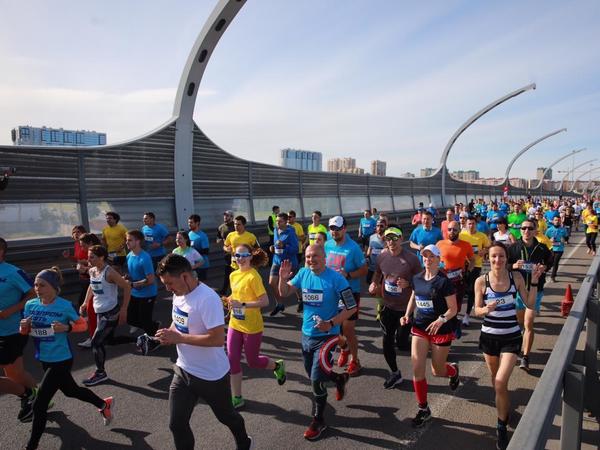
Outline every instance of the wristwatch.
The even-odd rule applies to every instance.
[[[244,302],[241,303],[242,307],[246,307],[246,303]]]
[[[440,315],[439,318],[443,323],[447,323],[448,319],[443,315]]]

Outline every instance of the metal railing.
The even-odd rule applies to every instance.
[[[555,417],[558,402],[562,396],[562,412],[560,436],[560,448],[564,450],[579,449],[581,445],[583,413],[586,410],[597,416],[600,409],[600,396],[597,361],[600,336],[598,330],[600,319],[600,306],[598,298],[600,257],[595,257],[579,290],[573,306],[560,334],[539,381],[528,403],[510,442],[508,450],[531,450],[544,449]],[[582,354],[576,350],[580,335],[585,326],[585,348]]]

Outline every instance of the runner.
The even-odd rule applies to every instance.
[[[205,282],[207,278],[207,272],[210,265],[209,256],[210,245],[208,237],[206,233],[200,229],[201,217],[196,214],[191,214],[188,219],[188,223],[189,231],[188,235],[193,247],[202,257],[202,261],[200,265],[192,264],[192,267],[196,273],[199,280]],[[188,248],[190,245],[188,242]]]
[[[28,339],[19,333],[19,323],[22,317],[22,311],[27,301],[35,296],[33,288],[33,283],[26,273],[17,267],[5,262],[6,253],[8,248],[7,243],[4,239],[0,237],[0,367],[3,371],[4,376],[0,377],[0,393],[15,395],[21,398],[21,408],[18,414],[18,419],[23,422],[29,422],[33,413],[33,404],[36,394],[36,384],[32,376],[25,370],[22,355]]]
[[[109,262],[121,272],[125,263],[126,249],[126,237],[127,229],[124,225],[120,223],[120,214],[109,210],[105,215],[107,226],[102,231],[102,245],[107,249],[109,257],[108,263]]]
[[[386,223],[383,221],[377,221],[375,228],[375,233],[370,236],[369,241],[369,245],[366,254],[368,265],[368,271],[366,279],[367,284],[371,284],[376,268],[376,263],[378,256],[385,248],[385,242],[384,235],[386,228]]]
[[[297,237],[298,241],[298,252],[297,259],[299,265],[302,265],[303,254],[303,250],[306,244],[306,237],[302,225],[296,221],[296,213],[293,209],[288,212],[288,219],[289,217],[288,225],[293,227]],[[297,302],[297,312],[302,312],[303,308],[302,300],[300,295],[298,295]]]
[[[433,244],[443,239],[440,229],[432,225],[433,221],[433,217],[429,211],[424,211],[422,215],[422,223],[415,228],[412,232],[409,239],[410,241],[410,247],[416,250],[419,261],[423,262],[419,252],[428,245]]]
[[[171,252],[184,257],[189,261],[196,276],[202,282],[201,275],[207,276],[205,269],[201,269],[204,264],[204,257],[192,246],[192,242],[187,232],[183,231],[179,231],[176,235],[176,241],[177,247]]]
[[[343,368],[348,362],[347,372],[350,376],[357,376],[361,368],[358,356],[358,343],[355,331],[355,325],[359,315],[360,305],[360,279],[368,273],[368,267],[360,246],[347,235],[345,219],[341,216],[334,216],[329,221],[329,227],[332,238],[325,243],[326,265],[341,274],[348,281],[356,302],[357,307],[353,314],[343,322],[340,337],[340,355],[338,361],[338,366]],[[349,363],[347,355],[351,356]]]
[[[411,223],[415,227],[421,224],[422,223],[423,211],[424,213],[423,205],[424,204],[420,203],[421,206],[417,209],[416,213],[412,216]]]
[[[297,253],[298,249],[298,240],[294,228],[287,225],[289,218],[287,213],[278,213],[276,221],[276,226],[274,230],[274,243],[270,249],[273,256],[273,262],[270,270],[269,283],[275,294],[276,305],[269,315],[272,317],[285,310],[285,306],[283,303],[283,298],[279,296],[278,284],[279,271],[282,261],[287,260],[291,261],[293,272],[297,271],[298,267]]]
[[[431,348],[431,367],[433,376],[448,378],[451,391],[456,390],[459,384],[459,369],[457,363],[448,363],[447,358],[454,335],[453,331],[457,325],[457,305],[454,287],[451,281],[439,271],[440,251],[435,245],[429,245],[422,250],[425,270],[413,276],[412,281],[415,290],[411,295],[405,315],[401,319],[401,324],[406,327],[410,322],[414,311],[414,322],[411,332],[413,336],[411,355],[413,370],[413,385],[419,409],[411,424],[415,427],[422,427],[431,417],[431,411],[428,406],[427,393],[426,365],[428,352]]]
[[[268,249],[273,246],[274,240],[274,231],[277,225],[277,217],[280,212],[279,206],[272,206],[272,212],[269,216],[267,220],[267,229],[269,237]],[[273,256],[272,257],[272,252],[268,252],[269,256],[269,265],[271,265]]]
[[[82,315],[88,308],[88,303],[92,303],[96,316],[97,325],[91,342],[91,346],[96,366],[95,372],[88,378],[82,381],[85,386],[92,386],[107,381],[108,377],[105,368],[106,353],[105,344],[118,325],[127,323],[127,310],[130,299],[131,288],[128,282],[114,269],[107,264],[109,260],[108,252],[104,247],[96,245],[91,247],[88,251],[88,260],[91,266],[89,270],[90,280],[90,286],[84,304],[79,308]],[[123,303],[119,306],[118,293],[118,288],[123,289]]]
[[[234,220],[234,214],[232,210],[228,210],[223,213],[223,223],[218,226],[216,243],[223,246],[229,233],[235,231]],[[219,292],[221,296],[225,296],[229,290],[229,276],[232,270],[231,263],[231,253],[227,252],[224,252],[224,256],[225,262],[222,288]]]
[[[566,228],[562,226],[560,216],[555,216],[550,227],[546,232],[546,236],[552,241],[552,245],[553,259],[551,277],[552,282],[556,282],[556,278],[558,267],[564,251],[565,243],[567,242],[568,234]]]
[[[402,242],[402,231],[395,225],[391,224],[385,231],[385,241],[387,251],[382,252],[377,258],[376,271],[369,289],[370,294],[383,297],[383,306],[379,314],[379,321],[383,334],[383,349],[384,357],[391,371],[384,383],[384,389],[393,388],[403,381],[396,359],[396,334],[400,334],[400,342],[403,348],[410,349],[409,338],[410,330],[408,326],[400,327],[400,318],[405,314],[412,291],[411,282],[413,276],[421,271],[421,266],[417,257],[409,251],[403,249]]]
[[[361,243],[363,249],[365,252],[369,245],[369,240],[371,236],[375,233],[375,228],[377,221],[373,218],[370,210],[366,209],[364,212],[363,216],[360,220],[358,228],[358,237]]]
[[[474,255],[474,264],[473,268],[467,275],[465,283],[467,298],[467,306],[465,315],[463,316],[462,323],[463,326],[469,326],[470,323],[469,318],[474,302],[475,295],[474,288],[475,281],[480,275],[486,253],[490,245],[490,241],[486,235],[476,230],[476,219],[470,216],[467,220],[467,228],[461,231],[459,237],[460,239],[469,243],[472,247]]]
[[[442,233],[443,239],[448,239],[448,227],[449,223],[455,220],[454,217],[454,213],[452,209],[448,209],[446,212],[446,216],[445,220],[441,222],[440,227]]]
[[[569,242],[569,240],[573,226],[573,210],[569,205],[561,215],[560,218],[562,225],[566,231],[565,242],[567,245]]]
[[[80,240],[81,236],[87,233],[86,228],[82,225],[77,225],[72,228],[71,236],[74,242],[74,248],[73,255],[70,254],[69,250],[65,250],[62,254],[64,258],[71,260],[75,263],[75,267],[78,272],[79,278],[79,290],[80,288],[78,299],[77,306],[81,305],[85,299],[86,294],[89,286],[89,277],[86,271],[81,269],[87,267],[87,250],[81,245]]]
[[[101,245],[101,242],[95,234],[91,233],[85,233],[80,235],[79,241],[81,250],[85,253],[85,258],[79,261],[77,265],[77,269],[81,277],[85,277],[87,283],[86,294],[83,296],[81,304],[85,299],[89,285],[89,263],[87,259],[89,248],[95,245]],[[97,321],[96,315],[92,303],[88,303],[87,311],[86,312],[88,338],[82,342],[79,342],[77,345],[82,348],[91,348],[91,341],[96,329]]]
[[[320,231],[319,231],[315,239],[315,244],[313,245],[318,245],[322,247],[324,247],[328,239],[328,236],[326,232]]]
[[[508,223],[505,217],[502,217],[496,220],[497,231],[493,233],[492,237],[494,242],[500,242],[507,246],[514,244],[516,240],[508,228]]]
[[[156,331],[160,327],[160,323],[153,321],[152,316],[157,294],[157,287],[152,259],[148,253],[142,249],[142,242],[144,242],[144,236],[139,230],[131,230],[127,232],[127,246],[130,251],[127,256],[127,264],[130,284],[132,288],[131,293],[131,300],[129,303],[127,311],[127,323],[131,326],[143,329],[147,336],[154,336]],[[157,347],[156,342],[145,338],[141,335],[137,341],[138,348],[144,355]]]
[[[521,205],[515,203],[514,207],[514,211],[508,215],[507,220],[509,225],[509,229],[511,233],[516,240],[520,239],[521,235],[520,229],[522,222],[528,218]]]
[[[533,271],[537,264],[543,264],[546,271],[550,270],[552,263],[552,252],[534,237],[536,233],[536,225],[535,220],[529,219],[521,223],[520,231],[523,236],[513,245],[508,248],[508,261],[512,268],[520,272],[525,281],[527,290],[531,290],[532,283],[538,284],[532,281]],[[539,276],[539,284],[537,288],[535,305],[526,307],[520,294],[517,294],[516,303],[517,316],[519,323],[524,330],[523,339],[523,353],[519,367],[525,371],[529,371],[529,358],[534,339],[534,320],[541,307],[541,302],[544,294],[545,272]]]
[[[475,285],[476,300],[475,315],[484,318],[478,347],[483,351],[487,366],[490,372],[496,400],[497,418],[497,448],[503,450],[508,446],[508,437],[507,428],[510,411],[510,403],[508,389],[508,383],[517,359],[522,343],[521,329],[517,320],[515,308],[518,294],[526,301],[528,307],[533,307],[536,301],[537,288],[544,270],[543,265],[539,264],[534,265],[529,280],[532,289],[528,291],[521,273],[507,270],[508,254],[507,250],[502,243],[494,242],[490,248],[490,273],[478,278]]]
[[[212,410],[218,420],[229,428],[233,435],[238,449],[245,450],[252,448],[252,439],[247,435],[244,419],[232,406],[229,373],[230,366],[223,347],[224,321],[222,302],[215,291],[195,278],[189,263],[185,258],[175,254],[169,254],[158,264],[157,273],[167,290],[173,293],[172,323],[169,328],[158,329],[156,335],[162,345],[176,345],[178,357],[174,369],[174,375],[169,391],[170,427],[176,450],[194,450],[195,438],[189,422],[194,409],[200,399],[204,400]],[[213,441],[212,446],[220,447]]]
[[[308,235],[309,239],[308,244],[313,245],[317,237],[317,233],[323,232],[327,235],[328,230],[326,226],[320,223],[322,215],[321,211],[315,210],[311,216],[312,223],[308,225]]]
[[[159,261],[163,258],[166,253],[164,246],[170,242],[170,238],[168,230],[164,225],[156,223],[155,214],[152,212],[145,212],[143,218],[144,225],[141,230],[144,237],[144,249],[151,257],[154,270],[155,270]]]
[[[586,226],[586,244],[588,248],[587,253],[596,256],[596,240],[598,233],[598,218],[594,209],[590,201],[587,208],[582,215],[584,225]]]
[[[259,368],[273,371],[279,385],[283,385],[286,380],[285,365],[282,359],[275,361],[265,356],[259,354],[264,328],[261,309],[269,305],[269,299],[257,268],[267,265],[269,256],[261,249],[253,249],[247,245],[241,245],[236,248],[234,256],[238,264],[239,269],[231,273],[232,294],[229,300],[231,315],[227,336],[227,352],[231,370],[231,379],[232,401],[234,408],[238,409],[244,406],[245,402],[242,396],[242,370],[240,362],[243,348],[247,364],[251,368]]]
[[[304,306],[302,328],[302,352],[305,370],[311,381],[315,404],[312,421],[304,433],[304,438],[308,440],[317,440],[326,428],[324,413],[327,403],[326,381],[334,381],[336,388],[336,400],[341,401],[345,395],[346,385],[349,377],[347,373],[339,374],[333,373],[333,351],[337,343],[341,325],[356,311],[357,307],[354,296],[345,278],[337,272],[327,267],[324,249],[317,245],[310,245],[306,250],[306,260],[308,267],[301,268],[292,280],[292,265],[289,260],[282,263],[279,275],[279,295],[284,298],[296,290],[302,291]]]
[[[37,298],[27,301],[24,311],[24,318],[20,322],[20,334],[31,335],[34,339],[36,350],[36,358],[41,362],[44,373],[33,407],[33,422],[31,435],[26,450],[36,450],[46,426],[48,407],[53,396],[59,389],[68,397],[74,397],[82,401],[90,403],[97,407],[106,426],[112,421],[114,403],[112,397],[102,399],[88,389],[77,385],[72,376],[73,355],[68,340],[67,333],[85,331],[87,326],[85,320],[78,315],[70,301],[58,296],[62,282],[61,270],[55,267],[41,271],[35,278],[34,287]]]
[[[228,233],[224,242],[223,251],[232,256],[235,252],[235,249],[240,245],[245,244],[254,249],[259,246],[256,236],[252,233],[246,230],[246,225],[247,221],[245,217],[241,215],[235,217],[234,223],[235,231]],[[235,260],[231,259],[231,270],[237,270],[238,266]]]

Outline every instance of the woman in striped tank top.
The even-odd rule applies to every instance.
[[[516,314],[516,298],[517,292],[526,301],[527,307],[533,308],[535,304],[538,279],[545,269],[542,264],[537,264],[532,272],[531,289],[527,291],[523,277],[516,271],[510,273],[507,267],[508,255],[506,247],[501,242],[494,242],[489,250],[490,265],[491,269],[489,273],[478,278],[475,283],[475,315],[485,318],[482,325],[479,347],[483,352],[487,366],[491,374],[492,384],[495,391],[496,407],[498,416],[497,429],[497,449],[505,449],[508,444],[507,426],[510,407],[508,388],[508,382],[516,363],[522,344],[522,337]]]

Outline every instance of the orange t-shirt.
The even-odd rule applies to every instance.
[[[446,240],[438,241],[436,245],[439,249],[441,253],[441,261],[444,265],[445,271],[450,271],[464,268],[467,261],[474,256],[473,248],[468,242],[458,239],[453,242],[447,239]]]

